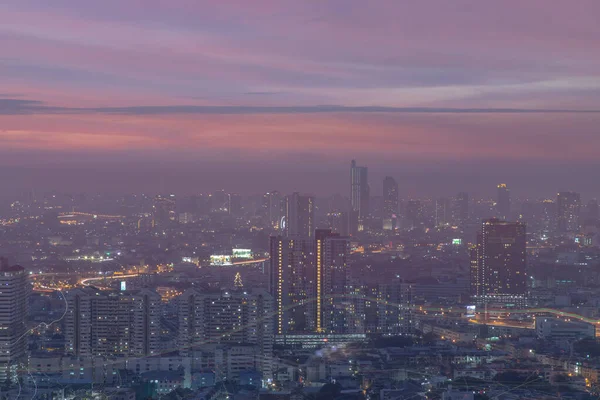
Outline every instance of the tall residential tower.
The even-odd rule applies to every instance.
[[[580,217],[581,199],[579,193],[571,192],[559,192],[557,195],[556,207],[557,213],[557,229],[559,234],[575,234],[579,232],[580,226]]]
[[[483,221],[482,230],[478,233],[476,246],[472,249],[471,260],[471,294],[477,298],[515,296],[525,296],[527,292],[526,277],[526,230],[524,224],[517,222],[508,222],[494,218]]]
[[[384,210],[383,221],[383,227],[387,230],[395,230],[397,226],[397,218],[399,202],[398,201],[398,185],[394,178],[386,175],[383,182],[383,206]]]
[[[510,191],[506,184],[502,183],[497,186],[497,201],[496,206],[499,218],[503,219],[505,220],[509,218],[510,211],[511,205],[510,195]]]
[[[300,194],[296,192],[286,197],[286,216],[284,225],[288,236],[295,237],[312,237],[314,233],[314,197]]]
[[[0,382],[16,382],[17,373],[26,360],[27,329],[26,325],[28,296],[31,289],[26,272],[22,266],[9,266],[6,259],[0,258],[0,309]]]
[[[368,171],[367,167],[357,166],[356,161],[352,159],[351,164],[351,207],[358,219],[358,225],[357,227],[359,231],[364,229],[364,223],[369,213],[369,195],[370,191],[368,183]]]

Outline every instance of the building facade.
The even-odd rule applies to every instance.
[[[357,229],[360,231],[364,229],[365,220],[369,214],[369,203],[370,189],[368,183],[368,167],[358,166],[355,160],[351,160],[351,167],[350,175],[351,181],[351,191],[350,195],[351,203],[351,211],[353,211],[357,218]]]
[[[0,259],[0,293],[0,381],[5,382],[9,381],[16,382],[18,370],[26,363],[27,328],[26,323],[28,304],[28,299],[31,289],[26,271],[20,266],[9,266],[5,259]]]
[[[132,357],[147,356],[158,354],[160,350],[160,334],[161,296],[155,292],[147,289],[132,292],[126,291],[119,292],[109,291],[103,291],[91,287],[74,289],[67,294],[68,311],[65,317],[65,332],[67,344],[66,352],[70,355],[83,357],[94,356],[113,356]]]
[[[285,229],[287,236],[296,237],[312,237],[314,233],[314,197],[307,195],[302,195],[296,192],[286,197],[286,208]]]
[[[524,224],[517,222],[507,222],[495,218],[483,221],[482,228],[477,237],[477,243],[471,250],[471,294],[476,297],[497,296],[525,296],[527,292],[526,277],[526,230]]]

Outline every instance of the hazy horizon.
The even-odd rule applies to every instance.
[[[158,0],[142,5],[136,2],[106,1],[99,4],[66,0],[48,2],[35,0],[0,4],[0,41],[3,51],[0,61],[0,183],[5,194],[37,186],[73,191],[141,192],[160,184],[165,191],[191,192],[221,189],[249,193],[271,190],[313,192],[317,194],[348,193],[348,164],[352,158],[369,167],[373,194],[378,193],[384,175],[396,177],[403,196],[449,195],[461,190],[493,196],[495,183],[506,182],[516,196],[553,197],[558,190],[580,191],[585,197],[600,197],[600,190],[592,187],[599,164],[597,150],[600,146],[600,53],[591,51],[600,40],[599,3],[592,1],[547,5],[544,1],[488,3],[465,1],[429,3],[382,1],[365,8],[360,1],[284,2],[187,2],[176,8]]]

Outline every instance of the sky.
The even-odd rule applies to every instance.
[[[395,176],[404,196],[451,194],[463,190],[492,195],[497,182],[505,182],[520,196],[553,196],[557,190],[577,190],[588,196],[600,196],[598,182],[600,135],[600,4],[597,0],[557,1],[537,0],[472,1],[336,0],[233,0],[211,1],[187,0],[6,0],[0,3],[0,183],[6,192],[37,188],[76,191],[174,191],[190,193],[218,189],[248,193],[277,189],[325,194],[349,191],[349,165],[352,158],[369,167],[372,192],[378,194],[384,175]]]

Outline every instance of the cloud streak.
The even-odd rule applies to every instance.
[[[203,106],[187,105],[153,106],[103,107],[64,107],[48,106],[43,101],[14,99],[0,99],[0,115],[53,114],[110,114],[143,115],[201,114],[317,114],[340,113],[420,113],[443,114],[521,114],[544,113],[548,114],[561,113],[600,113],[600,110],[556,109],[501,108],[460,108],[438,107],[395,107],[373,106],[354,106],[328,105],[278,107],[274,106]],[[255,93],[261,95],[266,93]]]

